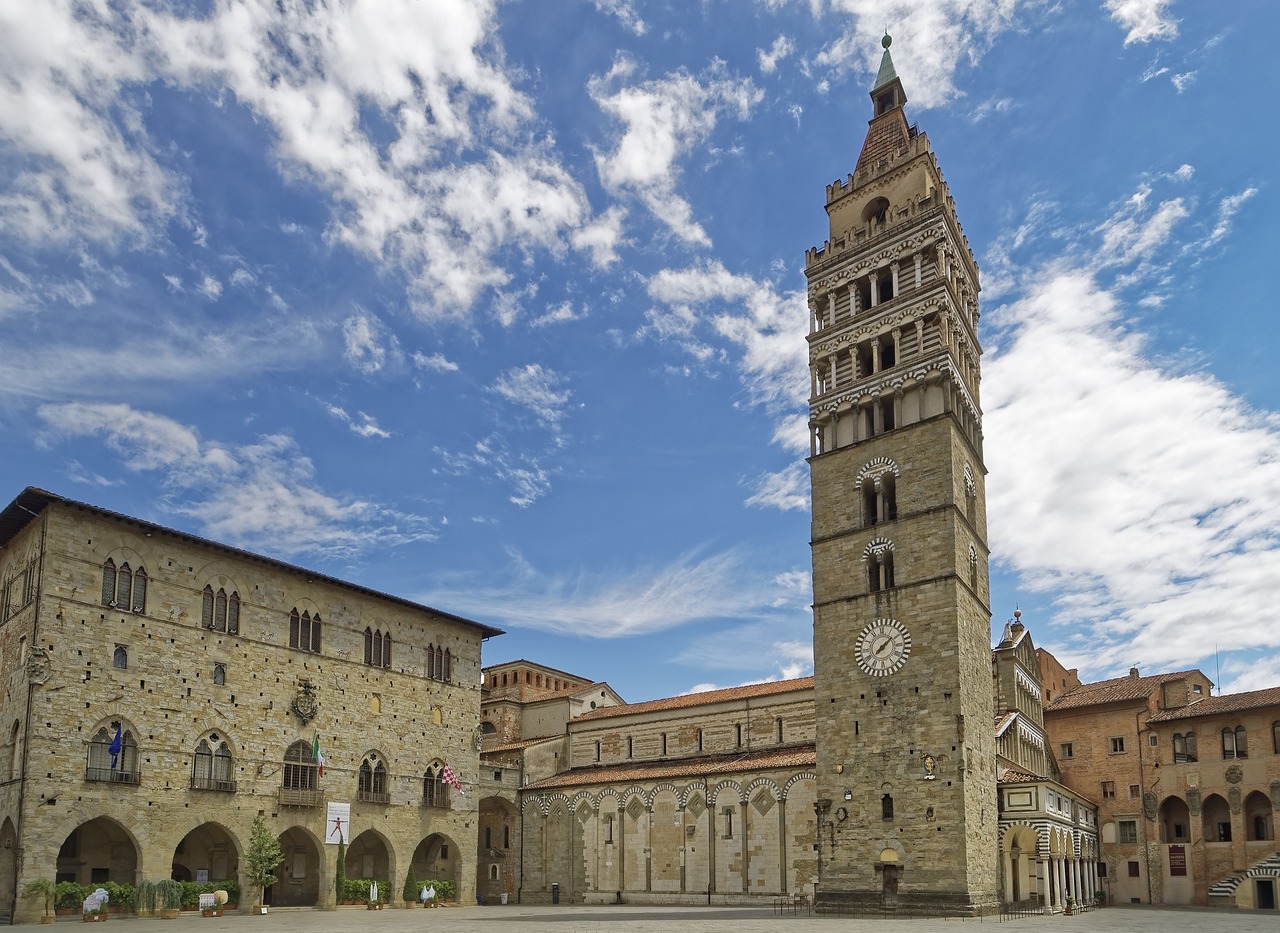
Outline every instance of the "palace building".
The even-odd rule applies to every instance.
[[[389,882],[396,895],[411,864],[416,877],[454,880],[463,899],[472,897],[477,843],[475,797],[455,793],[445,768],[474,788],[479,748],[481,642],[500,630],[331,577],[28,487],[0,513],[0,675],[5,686],[0,719],[7,742],[0,757],[0,910],[34,920],[42,905],[15,896],[32,879],[65,880],[90,885],[167,879],[238,882],[252,819],[264,813],[286,856],[266,900],[273,905],[325,905],[334,903],[337,838],[329,824],[329,802],[349,805],[347,876]],[[242,897],[257,896],[241,881]]]

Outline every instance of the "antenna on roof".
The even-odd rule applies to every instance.
[[[1218,649],[1218,645],[1215,641],[1215,666],[1216,670],[1215,679],[1215,685],[1217,688],[1220,695],[1221,693],[1221,684],[1220,659]]]

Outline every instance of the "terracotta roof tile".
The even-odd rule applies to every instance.
[[[559,739],[564,736],[558,734],[550,735],[490,746],[482,746],[481,755],[492,753],[501,753],[511,751],[518,751],[546,741]]]
[[[811,767],[817,765],[814,745],[805,745],[750,752],[739,755],[709,756],[639,762],[630,761],[611,765],[579,767],[528,785],[523,790],[547,790],[565,787],[600,784],[615,784],[720,774],[730,774],[779,768]]]
[[[1270,706],[1280,706],[1280,686],[1235,694],[1204,697],[1187,706],[1159,711],[1150,717],[1149,721],[1156,722],[1178,720],[1232,713],[1247,710]]]
[[[1139,677],[1126,676],[1098,682],[1082,684],[1059,696],[1044,707],[1046,713],[1123,701],[1145,700],[1162,684],[1168,681],[1182,679],[1198,674],[1203,676],[1198,669]]]
[[[1002,784],[1007,783],[1020,783],[1037,782],[1045,780],[1045,778],[1011,768],[1007,768],[1000,772],[997,781]]]
[[[620,705],[591,711],[576,718],[575,722],[656,711],[663,711],[711,704],[722,702],[813,689],[814,677],[803,678],[755,684],[718,690],[701,692],[637,703]]]

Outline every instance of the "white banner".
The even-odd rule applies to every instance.
[[[327,802],[327,809],[325,844],[338,845],[340,841],[345,844],[349,842],[350,803]]]

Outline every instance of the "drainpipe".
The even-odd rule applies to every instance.
[[[27,695],[23,736],[23,747],[22,764],[19,786],[15,840],[13,894],[10,906],[11,923],[15,914],[19,891],[17,882],[21,874],[24,860],[23,829],[30,743],[30,732],[33,715],[35,685],[27,675]],[[36,595],[32,623],[32,639],[28,651],[34,651],[37,645],[39,626],[39,613],[43,595],[43,569],[46,557],[49,505],[45,506],[41,520],[41,540],[36,571],[38,577],[33,583]]]
[[[1145,808],[1146,780],[1141,738],[1143,733],[1141,718],[1144,712],[1149,713],[1149,709],[1135,713],[1135,725],[1138,747],[1140,800],[1139,839],[1144,863],[1147,886],[1148,904],[1153,904],[1153,890],[1151,874],[1151,863],[1149,856],[1146,825]]]

